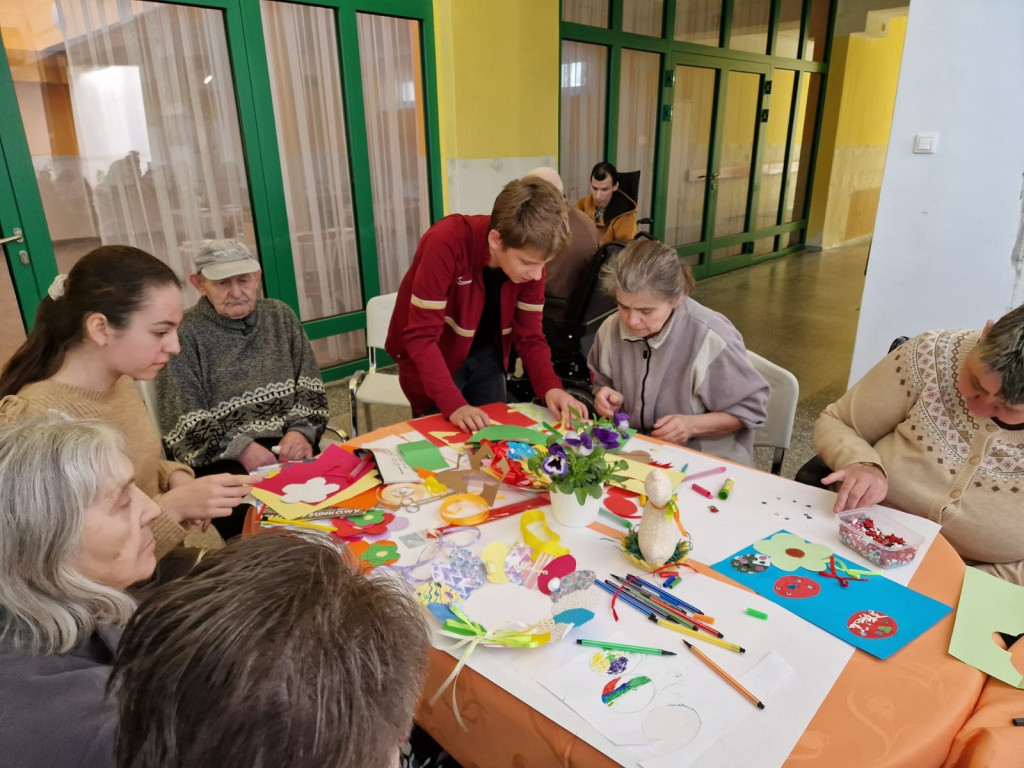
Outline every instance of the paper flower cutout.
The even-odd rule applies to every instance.
[[[380,509],[371,509],[359,515],[349,516],[345,519],[349,521],[356,527],[366,527],[385,522],[385,517],[388,513]]]
[[[390,564],[398,561],[400,556],[397,545],[394,542],[386,541],[371,544],[367,548],[360,556],[360,560],[367,563],[372,567]]]
[[[340,490],[340,485],[333,483],[329,483],[322,477],[313,477],[302,483],[285,485],[282,490],[281,500],[286,503],[295,503],[300,502],[310,504],[314,504],[322,502],[331,494]]]
[[[351,538],[380,535],[386,532],[390,524],[396,520],[395,516],[390,513],[385,513],[380,516],[380,520],[368,515],[362,515],[351,517],[333,519],[336,530],[335,535],[342,538]],[[360,524],[355,521],[373,519],[375,522]]]
[[[756,551],[768,556],[772,565],[788,573],[803,568],[817,573],[825,568],[832,553],[831,547],[805,541],[802,537],[786,532],[780,532],[768,539],[757,542],[752,546]]]

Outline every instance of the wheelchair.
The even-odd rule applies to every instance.
[[[600,289],[599,278],[601,269],[606,262],[625,247],[625,243],[611,242],[602,246],[586,267],[568,298],[546,297],[542,323],[544,334],[550,347],[553,367],[563,384],[563,388],[586,405],[591,414],[594,406],[590,374],[586,360],[598,328],[605,319],[616,311],[616,299]],[[532,386],[524,371],[520,360],[513,349],[510,359],[507,398],[508,402],[530,402],[535,400]]]

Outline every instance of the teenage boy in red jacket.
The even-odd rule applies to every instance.
[[[570,237],[566,202],[553,185],[536,178],[510,181],[496,199],[490,217],[453,214],[436,223],[422,237],[411,265],[400,286],[385,348],[398,363],[401,386],[417,416],[438,410],[461,430],[472,432],[489,424],[488,415],[477,406],[505,400],[505,383],[510,347],[514,343],[539,398],[568,425],[571,407],[586,416],[586,407],[565,391],[551,364],[550,350],[541,330],[544,295],[544,265],[567,249]]]

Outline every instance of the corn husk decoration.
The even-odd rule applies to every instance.
[[[652,569],[658,568],[670,562],[679,562],[686,557],[690,549],[690,538],[680,521],[678,507],[669,477],[661,469],[654,468],[648,475],[645,481],[645,493],[647,500],[642,516],[637,537],[637,543],[644,561]]]

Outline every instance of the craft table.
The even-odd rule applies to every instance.
[[[943,765],[955,737],[974,709],[987,676],[947,654],[954,617],[952,613],[885,662],[856,650],[782,765],[793,768],[852,766],[878,768]],[[433,647],[423,700],[417,711],[416,721],[429,732],[466,768],[497,766],[598,768],[619,764],[468,666],[457,679],[457,702],[468,731],[462,731],[454,717],[450,690],[432,706],[428,702],[456,666],[456,658]],[[692,532],[715,525],[735,530],[740,537],[732,552],[754,539],[760,528],[743,541],[743,528],[767,524],[753,517],[773,513],[781,519],[770,523],[780,529],[792,524],[786,510],[793,509],[793,518],[830,517],[834,494],[744,467],[734,467],[728,473],[747,494],[747,503],[723,502],[719,513],[710,517],[704,499],[681,497],[683,521]],[[938,535],[924,554],[909,586],[956,609],[965,565],[942,537]],[[364,443],[415,429],[408,422],[379,429],[352,442]],[[691,471],[724,463],[696,452],[685,452],[692,457]],[[708,565],[728,553],[706,557],[697,534],[692,559]],[[743,765],[766,766],[752,750]],[[598,535],[585,529],[558,529],[576,536]],[[700,765],[721,766],[708,754]],[[754,506],[754,495],[767,500]]]

